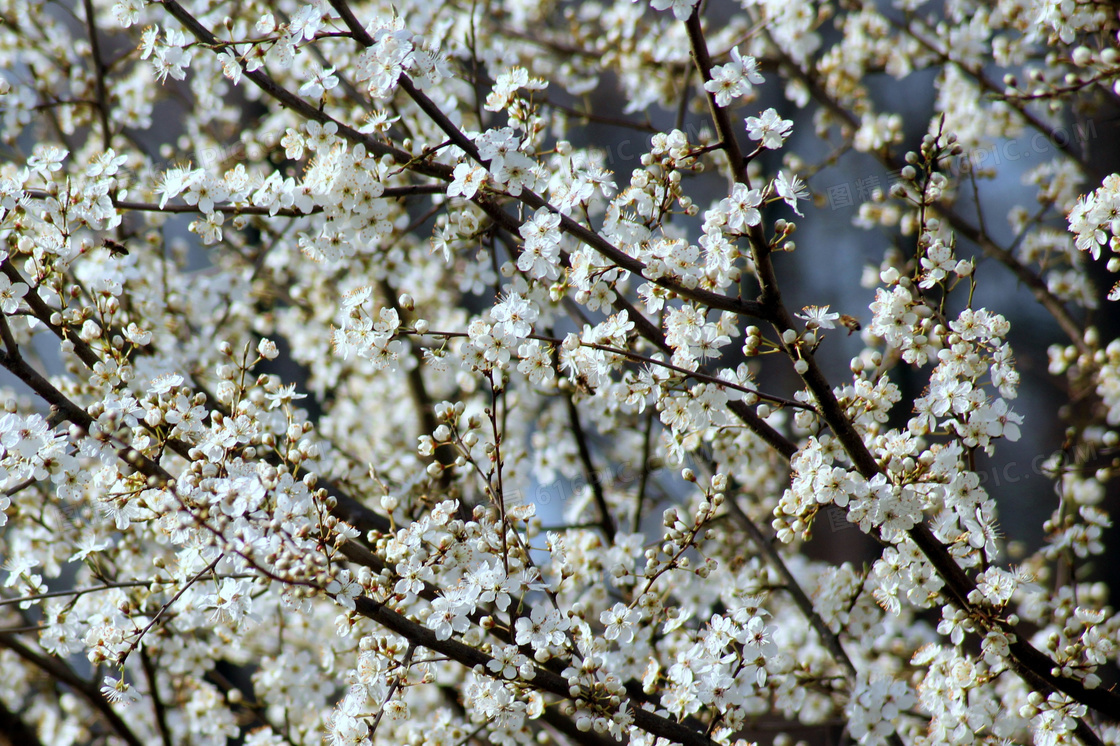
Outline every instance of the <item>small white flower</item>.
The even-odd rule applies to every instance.
[[[651,6],[656,10],[662,11],[671,9],[676,19],[682,21],[688,20],[699,0],[651,0]]]
[[[68,151],[53,145],[41,145],[35,147],[33,155],[27,161],[27,165],[32,174],[36,174],[48,179],[52,173],[59,171],[62,166],[62,162],[68,154]]]
[[[798,200],[808,199],[809,195],[807,188],[799,177],[788,175],[783,171],[778,174],[773,183],[775,191],[794,211],[798,216],[803,216],[797,206]]]
[[[600,622],[605,625],[604,637],[609,640],[617,640],[622,644],[630,643],[634,638],[634,628],[640,617],[640,613],[635,609],[631,609],[624,604],[620,602],[600,614]]]
[[[5,314],[13,314],[18,310],[20,298],[24,297],[27,293],[29,289],[28,284],[21,282],[12,283],[7,275],[0,274],[0,310]]]
[[[455,168],[452,183],[448,186],[447,197],[461,196],[465,199],[472,199],[486,180],[488,175],[485,169],[478,165],[466,163],[459,163]]]
[[[762,203],[762,194],[760,190],[750,189],[745,185],[736,183],[731,195],[720,202],[720,209],[727,215],[727,227],[734,231],[745,233],[747,228],[761,223],[761,213],[759,208]]]
[[[805,319],[807,328],[823,328],[828,329],[835,328],[835,321],[839,319],[840,313],[829,313],[829,306],[818,306],[810,305],[803,308],[803,313],[796,314],[798,318]]]
[[[338,86],[339,80],[334,74],[334,67],[324,68],[316,63],[311,63],[311,77],[302,84],[299,90],[300,95],[315,99],[321,98],[325,92]]]
[[[103,684],[101,688],[101,693],[110,703],[127,706],[140,701],[140,695],[132,689],[128,683],[124,682],[123,678],[119,680],[109,676],[103,678]]]
[[[782,119],[775,109],[769,108],[763,112],[760,117],[748,117],[745,121],[748,136],[753,140],[761,140],[761,147],[769,149],[779,149],[792,130],[793,121]]]

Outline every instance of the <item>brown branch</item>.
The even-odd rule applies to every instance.
[[[18,714],[14,713],[0,699],[0,744],[7,746],[43,746],[35,729],[21,718]]]
[[[652,447],[652,437],[655,411],[651,406],[645,416],[645,425],[643,435],[643,443],[642,456],[639,465],[640,471],[638,488],[636,493],[634,510],[630,524],[630,532],[634,534],[639,533],[641,526],[641,513],[649,483],[651,453]]]
[[[628,130],[657,134],[660,130],[647,121],[639,122],[617,117],[607,116],[584,111],[550,100],[544,100],[543,106],[554,109],[568,116],[578,118],[588,122],[610,126]]]
[[[90,52],[93,60],[97,97],[97,107],[102,133],[102,148],[107,151],[111,148],[112,134],[110,126],[108,101],[109,97],[106,84],[107,69],[102,58],[95,20],[95,14],[92,0],[83,0],[83,6],[88,35],[90,42]]]
[[[1031,645],[1011,624],[991,619],[989,623],[1016,639],[1009,664],[1031,685],[1044,692],[1058,690],[1111,717],[1120,712],[1120,696],[1097,689],[1088,689],[1078,680],[1053,676],[1054,662]],[[820,413],[844,448],[857,471],[868,480],[881,472],[879,465],[841,406],[811,351],[802,351],[800,357],[809,366],[800,377],[816,399]],[[909,535],[944,580],[946,597],[975,619],[984,620],[987,616],[968,601],[969,595],[977,589],[975,583],[933,535],[926,523],[922,522],[909,531]],[[762,291],[761,299],[780,338],[783,332],[794,329],[793,319],[782,302],[777,279],[768,249],[760,252],[752,236],[752,246],[755,250],[756,270]],[[698,9],[688,21],[690,41],[698,48],[693,50],[699,67],[707,57]],[[1088,744],[1100,745],[1099,738],[1083,723],[1078,729],[1079,734]],[[710,98],[714,118],[727,118],[726,113]],[[730,155],[738,151],[733,137],[727,141],[721,141]],[[732,169],[739,178],[738,161],[732,160]],[[796,70],[801,69],[787,57],[785,63]],[[704,81],[711,78],[705,73]]]
[[[26,596],[19,596],[11,598],[0,598],[0,607],[12,604],[71,596],[75,598],[90,593],[121,588],[146,587],[151,586],[154,581],[150,579],[146,580],[107,583],[103,585],[48,592]]]
[[[584,470],[587,475],[587,481],[600,515],[599,526],[610,544],[613,544],[616,532],[615,522],[605,497],[602,482],[595,470],[585,432],[580,421],[579,415],[572,393],[568,392],[565,396],[565,401],[573,436],[576,441],[579,457]]]
[[[736,137],[728,109],[718,105],[715,94],[702,87],[711,80],[712,63],[700,18],[701,5],[697,5],[692,14],[685,23],[690,43],[690,52],[700,76],[700,87],[705,90],[710,115],[715,126],[718,145],[725,153],[729,161],[732,181],[750,187],[750,178],[747,170],[750,159],[744,156]],[[770,244],[766,239],[761,223],[748,227],[747,237],[754,256],[761,291],[757,303],[761,311],[752,315],[768,321],[776,322],[772,315],[781,305],[780,291],[777,284],[764,276],[770,263]]]
[[[559,215],[562,230],[598,252],[620,267],[643,278],[646,267],[641,261],[625,253],[594,231],[558,211],[539,195],[526,189],[516,198],[528,207],[535,209],[545,208]],[[417,88],[407,76],[402,74],[399,85],[425,114],[447,135],[450,140],[480,165],[486,166],[488,162],[481,159],[477,147],[439,108],[429,97]],[[688,288],[665,278],[650,281],[674,292],[678,295],[718,309],[762,318],[763,307],[754,301],[732,298],[700,288]],[[357,41],[367,46],[372,45],[373,39],[364,29],[344,0],[331,0],[331,4],[339,13]],[[474,201],[498,223],[515,233],[521,222],[508,215],[497,205],[477,194]]]
[[[298,217],[322,213],[324,208],[316,206],[306,213],[296,208],[280,208],[273,213],[269,207],[229,204],[215,204],[213,211],[225,214],[242,215]],[[161,207],[155,203],[122,201],[114,199],[113,203],[117,209],[155,212],[176,213],[202,213],[197,205],[171,204]],[[441,184],[418,184],[414,185],[384,188],[380,198],[390,199],[421,195],[443,194],[446,190],[446,186]]]
[[[280,208],[274,212],[269,207],[250,205],[226,204],[214,204],[213,212],[232,215],[247,215],[277,217],[300,217],[322,213],[324,209],[318,206],[314,207],[307,213],[295,208]],[[148,212],[198,214],[204,213],[197,205],[179,204],[168,204],[161,207],[158,203],[128,201],[111,198],[116,209]],[[446,192],[446,186],[441,184],[417,184],[412,185],[384,188],[381,198],[387,199],[421,195],[442,194]],[[52,196],[44,190],[30,189],[24,192],[33,199],[40,199]]]
[[[403,682],[407,676],[415,650],[415,644],[410,644],[407,649],[401,664],[402,669],[398,675],[393,678],[383,701],[374,719],[373,723],[369,726],[368,737],[372,739],[384,715],[385,709],[401,687]]]
[[[160,696],[158,686],[158,669],[145,648],[141,648],[140,653],[141,663],[147,679],[152,702],[152,706],[163,746],[173,746],[173,742],[170,729],[167,722],[166,707]]]
[[[423,377],[424,360],[422,351],[416,345],[410,345],[415,365],[405,371],[406,381],[418,421],[418,428],[421,435],[431,435],[438,426],[434,411],[434,404]],[[379,294],[383,297],[384,302],[395,310],[403,325],[410,326],[414,323],[414,315],[400,305],[397,290],[385,279],[376,280]],[[445,490],[449,488],[452,475],[451,469],[456,457],[454,448],[446,443],[436,447],[435,457],[446,468],[439,477],[439,483]]]
[[[486,654],[455,639],[438,640],[434,631],[365,596],[360,596],[355,599],[357,612],[408,640],[411,644],[426,648],[458,662],[470,670],[481,665],[483,672],[488,671],[487,666],[492,659]],[[635,726],[653,735],[687,746],[713,746],[713,742],[706,736],[685,725],[634,706],[630,710]],[[536,688],[567,700],[573,699],[567,679],[547,668],[538,666],[531,684]]]
[[[0,271],[7,275],[11,283],[22,282],[27,285],[30,289],[23,298],[36,318],[60,340],[74,342],[74,352],[81,361],[91,370],[101,361],[97,354],[84,341],[69,333],[67,329],[51,323],[51,317],[55,312],[35,291],[37,285],[31,282],[27,282],[14,266],[11,257],[0,263]],[[14,341],[11,342],[9,353],[13,355],[17,354]]]
[[[716,131],[717,140],[727,156],[731,166],[733,181],[749,185],[747,170],[748,161],[744,157],[734,132],[729,113],[726,108],[718,105],[714,94],[705,90],[710,112]],[[686,28],[690,43],[690,52],[700,77],[700,84],[702,88],[711,78],[712,63],[700,19],[701,5],[698,4],[686,22]]]
[[[23,660],[31,664],[56,681],[69,687],[86,700],[88,704],[100,713],[115,734],[131,746],[143,746],[143,742],[129,727],[127,723],[119,716],[101,692],[96,682],[90,682],[81,678],[61,660],[52,657],[41,655],[23,644],[14,634],[4,632],[0,634],[0,645],[10,650]]]

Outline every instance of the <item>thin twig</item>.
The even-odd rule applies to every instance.
[[[615,523],[605,497],[602,483],[594,467],[586,435],[582,426],[572,393],[570,391],[565,397],[570,424],[573,436],[576,441],[579,457],[584,470],[588,476],[587,480],[600,515],[599,527],[601,528],[609,543],[613,544],[616,532]]]
[[[92,0],[83,0],[83,6],[88,35],[90,42],[90,52],[93,60],[97,97],[97,107],[102,133],[102,149],[107,151],[111,148],[112,132],[110,127],[109,110],[109,98],[106,83],[107,70],[101,55],[100,45],[95,20],[95,13]]]
[[[397,692],[402,686],[402,682],[407,676],[411,663],[412,658],[416,648],[415,644],[410,643],[402,660],[400,665],[402,670],[397,673],[392,680],[384,699],[373,721],[368,730],[368,738],[372,739],[384,714],[386,708]]]
[[[645,425],[643,435],[643,446],[638,489],[636,494],[634,511],[631,520],[631,533],[636,535],[640,530],[642,509],[649,483],[651,450],[652,446],[652,435],[655,410],[651,407],[645,415]]]
[[[142,667],[148,682],[149,691],[152,701],[152,706],[163,746],[173,746],[172,734],[168,724],[166,707],[160,695],[158,681],[159,670],[146,649],[142,648],[140,652]]]

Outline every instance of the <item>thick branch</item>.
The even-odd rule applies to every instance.
[[[35,666],[56,681],[71,688],[82,697],[96,710],[101,714],[115,734],[131,746],[143,746],[143,742],[129,727],[127,723],[119,716],[101,693],[97,683],[83,680],[61,661],[55,658],[38,654],[23,644],[14,634],[0,632],[0,645],[10,650],[22,659]]]
[[[88,35],[90,42],[90,51],[94,66],[94,73],[97,96],[97,107],[102,133],[102,148],[107,151],[111,148],[112,134],[110,126],[108,96],[106,81],[107,69],[101,54],[100,45],[95,20],[95,14],[92,0],[83,0],[83,6]]]
[[[1,699],[0,702],[0,744],[7,746],[43,746],[35,729],[26,722],[17,714],[8,709]]]
[[[747,174],[747,161],[743,156],[742,151],[735,136],[728,111],[717,103],[715,94],[704,89],[720,147],[726,154],[730,163],[733,180],[740,183],[749,184],[749,178]],[[686,28],[690,43],[690,52],[700,77],[701,86],[712,79],[712,62],[703,31],[700,16],[702,4],[698,4],[686,22]]]
[[[1120,712],[1120,697],[1108,692],[1087,689],[1077,680],[1052,676],[1053,662],[1027,642],[1023,634],[1009,624],[997,623],[1006,632],[1012,634],[1017,641],[1011,662],[1013,668],[1023,674],[1026,681],[1044,691],[1057,689],[1111,717]],[[881,472],[879,465],[839,403],[827,379],[810,351],[802,351],[801,358],[809,366],[801,376],[806,386],[816,399],[821,415],[841,443],[857,471],[868,480]],[[945,582],[945,594],[958,606],[977,619],[985,617],[968,600],[970,593],[976,589],[975,583],[951,556],[923,521],[908,533]],[[762,301],[767,307],[766,317],[771,320],[778,335],[794,328],[793,319],[781,301],[777,278],[768,250],[759,251],[753,239],[752,246],[755,250],[756,270],[762,291]],[[690,39],[696,48],[693,53],[698,65],[706,58],[705,43],[697,12],[688,20]],[[736,152],[737,146],[732,138],[720,143],[729,154]],[[719,118],[728,116],[713,102],[713,117]],[[1087,727],[1089,743],[1099,742]],[[784,61],[796,71],[800,68],[787,57]],[[738,166],[733,160],[732,167],[738,179]]]
[[[158,676],[159,672],[155,663],[145,649],[141,648],[139,652],[142,665],[147,681],[152,702],[152,706],[163,746],[173,746],[171,731],[168,725],[166,704],[162,700],[158,686]]]
[[[638,276],[644,276],[645,266],[641,261],[623,252],[597,233],[558,211],[539,195],[529,190],[523,190],[517,198],[528,207],[535,209],[546,208],[560,216],[562,230],[598,252],[622,268]],[[439,108],[434,102],[415,86],[405,74],[400,77],[400,86],[418,106],[447,135],[450,140],[480,165],[486,166],[488,162],[481,159],[477,147]],[[688,288],[664,278],[651,281],[684,297],[717,309],[759,317],[763,310],[761,305],[753,301],[731,298],[700,288]],[[330,0],[332,4],[359,43],[369,47],[373,42],[344,0]],[[475,201],[498,223],[515,233],[521,222],[503,213],[500,207],[477,196]]]
[[[455,639],[438,640],[434,631],[377,602],[363,596],[355,599],[357,612],[407,639],[410,643],[432,650],[460,663],[467,668],[481,667],[485,672],[491,659],[488,655]],[[713,746],[713,742],[704,735],[682,724],[639,708],[632,707],[630,711],[634,718],[635,726],[653,735],[687,746]],[[571,699],[568,682],[565,678],[543,667],[537,667],[532,683],[536,688],[567,700]]]

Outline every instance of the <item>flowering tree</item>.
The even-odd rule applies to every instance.
[[[100,0],[53,4],[0,2],[4,165],[0,166],[0,361],[9,374],[0,424],[2,553],[0,731],[19,744],[294,744],[735,743],[837,728],[862,744],[1120,743],[1120,696],[1112,687],[1120,621],[1085,571],[1111,521],[1103,503],[1120,416],[1120,346],[1089,323],[1100,296],[1087,270],[1120,245],[1120,179],[1058,129],[1115,103],[1120,68],[1113,6],[1093,1],[746,0],[732,8],[686,0],[587,3]],[[976,304],[976,261],[988,257],[984,282],[1024,284],[1068,339],[1051,350],[1050,375],[1066,383],[1067,444],[1045,467],[1057,494],[1044,545],[1010,563],[976,463],[1019,437],[1022,418],[1010,408],[1020,386],[1004,315]],[[802,181],[856,150],[898,176],[888,191],[862,195],[858,222],[894,235],[896,245],[868,275],[874,292],[853,357],[857,317],[786,303],[776,255],[795,250],[795,224],[830,219]],[[978,207],[1001,175],[971,155],[1025,134],[1055,145],[1024,174],[1037,200],[1009,213],[1010,241]],[[906,145],[902,117],[873,103],[872,87],[903,100],[908,75],[935,70],[938,98],[924,138]],[[875,556],[865,567],[810,561],[799,550],[833,516],[862,530]],[[587,122],[627,128],[650,145],[628,173],[612,173],[604,151],[573,144]],[[581,476],[554,516],[527,499],[536,486]],[[588,478],[615,464],[631,465],[627,479]],[[676,112],[677,126],[658,131],[648,113]],[[901,374],[920,378],[919,397],[903,396]]]

